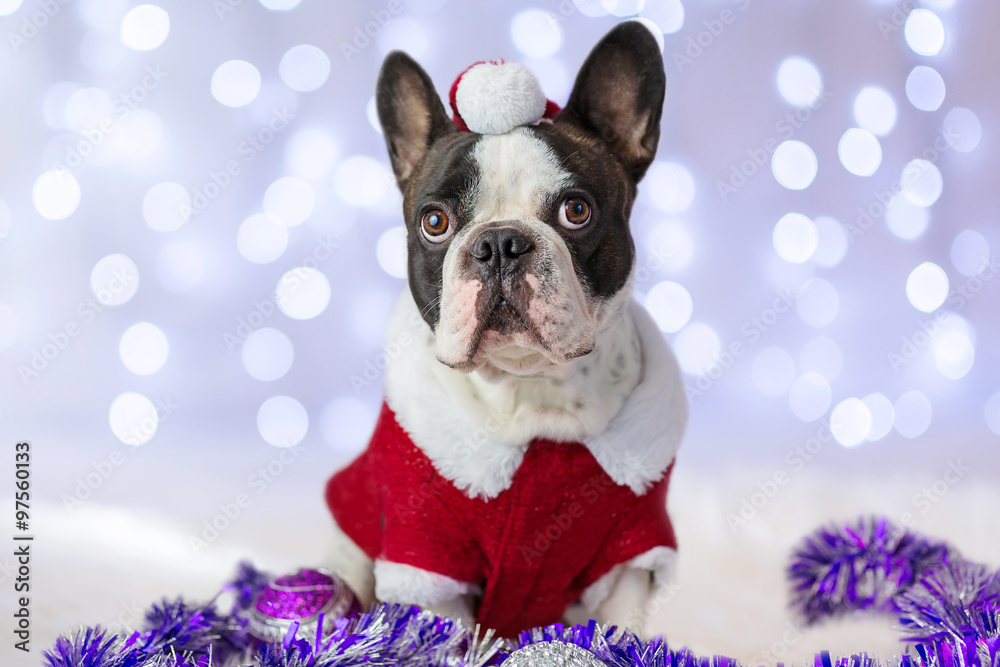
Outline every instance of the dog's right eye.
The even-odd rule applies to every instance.
[[[433,209],[424,213],[421,223],[421,228],[424,235],[427,240],[434,243],[438,243],[442,242],[451,236],[452,230],[449,219],[446,213],[439,209]]]

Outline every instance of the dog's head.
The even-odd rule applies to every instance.
[[[495,135],[460,132],[448,116],[426,72],[408,56],[397,51],[386,57],[377,86],[377,108],[395,175],[401,190],[408,241],[409,285],[418,308],[435,335],[435,351],[440,362],[466,372],[486,367],[525,375],[590,353],[599,335],[614,325],[628,302],[635,252],[627,225],[638,182],[655,156],[665,85],[662,56],[652,35],[638,21],[618,25],[593,50],[579,72],[567,105],[553,120]]]

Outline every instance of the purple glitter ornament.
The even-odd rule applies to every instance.
[[[265,586],[255,599],[250,616],[250,632],[261,641],[274,642],[282,640],[294,622],[305,636],[315,632],[322,616],[323,620],[322,634],[326,635],[334,631],[336,619],[359,613],[361,609],[359,601],[343,580],[325,571],[314,569],[303,569],[294,574],[278,577]]]

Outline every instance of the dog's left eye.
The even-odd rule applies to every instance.
[[[564,201],[559,211],[559,221],[562,226],[571,229],[577,229],[583,226],[589,222],[591,215],[591,208],[587,201],[579,197],[574,197]]]
[[[442,242],[451,236],[452,230],[449,219],[446,213],[439,209],[433,209],[424,213],[421,222],[422,232],[426,239],[434,243],[438,243]]]

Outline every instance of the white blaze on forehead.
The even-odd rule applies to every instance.
[[[525,128],[518,128],[506,134],[482,136],[473,150],[473,157],[478,169],[478,178],[472,195],[473,223],[495,220],[537,220],[542,213],[541,206],[548,199],[556,195],[571,183],[570,174],[561,167],[560,161],[550,146]]]

